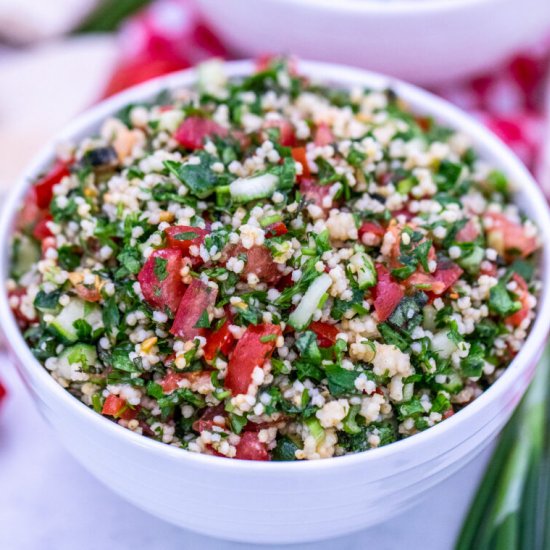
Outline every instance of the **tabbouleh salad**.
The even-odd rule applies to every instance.
[[[10,302],[30,348],[58,383],[91,408],[131,431],[189,451],[250,460],[298,460],[340,456],[389,444],[440,423],[476,398],[501,374],[524,343],[535,314],[537,289],[536,252],[540,244],[536,227],[510,202],[508,178],[477,158],[466,137],[441,126],[429,117],[415,116],[391,90],[339,89],[319,85],[298,74],[290,62],[273,58],[247,77],[227,80],[219,63],[200,67],[197,88],[164,93],[151,103],[133,105],[104,122],[98,135],[60,149],[55,163],[35,182],[20,213],[13,245]]]

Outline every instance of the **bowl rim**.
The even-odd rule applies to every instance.
[[[359,13],[372,16],[379,15],[397,15],[424,16],[428,13],[445,13],[490,4],[498,4],[505,0],[267,0],[289,6],[318,10],[325,10],[332,13],[339,12],[347,12],[351,14]]]
[[[518,354],[508,366],[502,376],[475,400],[450,418],[418,434],[385,446],[358,453],[325,459],[282,462],[270,461],[267,465],[263,462],[236,460],[196,453],[168,445],[135,433],[98,414],[62,387],[33,355],[26,343],[9,306],[6,284],[0,285],[0,311],[1,327],[11,350],[24,373],[54,399],[63,401],[66,407],[85,421],[97,423],[97,430],[102,430],[130,445],[173,460],[184,461],[189,460],[204,466],[251,472],[281,471],[296,472],[305,470],[322,471],[365,463],[372,463],[392,455],[420,449],[454,428],[466,426],[468,421],[488,408],[490,404],[514,393],[514,383],[523,376],[529,378],[532,374],[529,369],[543,347],[550,325],[550,242],[544,241],[540,260],[543,285],[538,301],[538,312],[527,339]],[[431,115],[445,124],[468,135],[476,147],[484,150],[483,156],[492,156],[497,167],[505,171],[514,184],[523,186],[525,202],[530,203],[531,215],[544,232],[550,229],[550,212],[545,198],[531,175],[515,155],[493,134],[470,116],[446,101],[418,87],[381,74],[337,64],[298,60],[300,73],[322,82],[332,83],[346,87],[360,85],[376,89],[391,88],[410,105],[413,111]],[[96,126],[103,120],[129,104],[149,101],[163,90],[187,87],[195,83],[198,75],[196,67],[156,78],[131,88],[96,105],[79,116],[47,144],[29,164],[11,191],[0,216],[0,277],[7,277],[9,262],[9,243],[17,211],[31,182],[53,160],[56,144],[79,139],[89,134],[89,127]],[[224,69],[227,77],[239,77],[250,73],[255,65],[251,60],[225,62]]]

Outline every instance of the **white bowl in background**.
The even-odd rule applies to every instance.
[[[303,58],[350,65],[376,71],[422,85],[432,85],[476,74],[490,69],[520,49],[541,39],[546,33],[550,34],[550,0],[222,0],[197,0],[203,15],[219,36],[241,56],[256,56],[267,53],[292,53]]]
[[[176,525],[216,537],[255,543],[287,543],[317,540],[349,533],[387,520],[420,500],[426,490],[452,474],[473,458],[494,439],[514,409],[531,379],[550,325],[550,244],[546,240],[541,260],[543,284],[536,321],[523,348],[499,380],[475,401],[444,422],[408,439],[362,453],[316,461],[290,462],[250,462],[197,454],[156,442],[121,427],[91,410],[60,386],[32,355],[21,334],[10,310],[4,285],[0,289],[0,318],[12,356],[41,413],[53,427],[68,450],[103,483],[137,506]],[[357,85],[380,89],[390,86],[419,113],[433,115],[438,121],[469,134],[479,153],[507,174],[517,187],[517,202],[546,234],[550,229],[550,219],[547,205],[535,182],[514,155],[490,132],[448,103],[412,86],[357,69],[313,62],[300,62],[300,72],[317,80],[346,87]],[[153,99],[160,90],[192,85],[197,79],[196,70],[187,70],[140,85],[98,105],[81,116],[62,133],[56,141],[78,140],[97,131],[102,120],[128,104]],[[0,220],[0,275],[5,278],[9,268],[9,241],[17,211],[31,182],[53,159],[56,142],[52,142],[32,164],[14,188]],[[225,67],[229,76],[250,74],[253,62],[231,62]]]

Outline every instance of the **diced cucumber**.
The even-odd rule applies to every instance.
[[[17,280],[31,269],[41,258],[41,253],[39,244],[35,241],[24,235],[19,235],[14,239],[12,253],[11,276]]]
[[[96,348],[91,345],[79,343],[65,349],[58,358],[57,369],[58,373],[69,381],[75,379],[75,373],[85,372],[96,364],[98,358]]]
[[[460,377],[457,373],[453,373],[445,375],[447,379],[446,382],[439,384],[443,389],[452,394],[459,392],[463,387],[463,383]]]
[[[356,252],[350,259],[350,264],[353,268],[353,275],[357,282],[359,289],[363,290],[375,285],[377,281],[377,272],[372,258],[366,252]]]
[[[311,435],[315,438],[316,442],[319,443],[323,440],[325,436],[325,432],[319,421],[316,417],[311,417],[307,419],[306,418],[305,422],[309,430]]]
[[[451,340],[446,332],[441,331],[436,333],[435,333],[431,341],[431,347],[434,352],[438,354],[441,358],[446,359],[450,358],[452,354],[458,349],[456,343]]]
[[[245,202],[253,200],[271,197],[276,190],[280,179],[275,174],[266,173],[261,175],[248,178],[239,178],[230,183],[229,187],[231,198],[238,202]]]
[[[436,319],[437,311],[433,305],[429,304],[423,307],[423,328],[432,331],[436,330]]]
[[[315,311],[318,307],[323,297],[332,284],[332,279],[328,274],[323,273],[312,282],[296,308],[289,316],[289,323],[297,330],[302,330],[307,327]]]
[[[464,257],[462,257],[458,260],[458,264],[466,271],[471,274],[479,273],[480,265],[484,258],[484,251],[480,246],[476,246],[471,253]]]
[[[80,320],[86,321],[91,327],[93,332],[103,327],[103,321],[100,307],[94,303],[86,302],[76,297],[70,301],[50,323],[50,327],[62,338],[68,342],[76,342],[78,339],[78,333],[74,323]]]

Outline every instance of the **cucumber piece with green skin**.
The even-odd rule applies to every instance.
[[[332,283],[331,277],[327,274],[323,273],[312,282],[296,308],[290,315],[288,321],[296,330],[302,330],[308,326],[315,311],[318,307],[323,297],[330,287]]]
[[[484,251],[480,246],[476,246],[469,255],[465,257],[458,260],[458,264],[466,271],[471,274],[475,274],[479,272],[480,268],[480,265],[483,260],[485,255]]]
[[[239,178],[230,183],[229,188],[231,198],[235,201],[240,202],[244,202],[271,197],[278,187],[279,179],[276,175],[268,173],[248,178]]]
[[[87,344],[79,343],[65,349],[60,356],[57,365],[57,370],[62,377],[68,380],[75,380],[75,374],[88,371],[87,370],[97,364],[98,356],[95,346]]]
[[[371,287],[375,285],[377,281],[377,272],[372,258],[366,252],[356,252],[350,259],[350,263],[354,268],[355,271],[353,275],[357,282],[359,289],[363,290]]]
[[[458,393],[463,387],[463,383],[461,378],[457,373],[446,374],[447,381],[438,385],[441,387],[441,388],[452,394]]]
[[[41,252],[39,244],[32,239],[24,235],[20,235],[13,241],[13,256],[11,270],[12,277],[17,280],[31,269],[41,258]]]
[[[84,301],[78,298],[73,298],[48,325],[54,332],[64,340],[70,343],[78,341],[78,332],[75,326],[75,322],[82,320],[87,322],[92,327],[92,333],[99,329],[103,328],[103,323],[101,309],[97,304]]]

